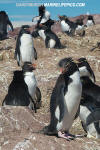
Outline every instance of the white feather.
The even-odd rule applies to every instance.
[[[68,86],[68,90],[64,97],[64,101],[65,105],[64,110],[64,117],[62,121],[58,123],[57,128],[58,132],[60,130],[67,131],[71,128],[74,118],[79,106],[81,95],[82,91],[82,87],[80,79],[80,75],[78,71],[77,71],[72,75],[69,77],[73,80]]]
[[[80,111],[79,116],[81,121],[85,124],[86,124],[86,120],[89,115],[90,115],[91,111],[85,106],[80,105]],[[87,137],[90,138],[91,137],[100,138],[100,134],[98,134],[95,128],[94,123],[92,123],[88,126],[87,127],[87,133],[88,133]],[[99,120],[99,122],[100,122],[100,121]]]
[[[33,72],[27,72],[26,71],[24,80],[28,87],[29,93],[34,100],[35,94],[37,83],[35,76]]]
[[[44,23],[48,21],[50,18],[50,12],[46,11],[45,12],[45,13],[40,23]]]
[[[34,50],[33,39],[31,35],[29,34],[23,34],[21,37],[21,44],[20,48],[21,58],[22,62],[27,62],[25,61],[32,62],[33,62],[34,58]]]
[[[68,31],[70,32],[71,30],[70,26],[63,20],[61,22],[61,28],[63,32]]]
[[[90,26],[94,25],[93,24],[93,21],[91,20],[87,20],[87,24],[86,22],[87,27]]]
[[[84,29],[84,25],[78,25],[76,29],[76,31],[83,30]]]
[[[52,39],[50,39],[49,42],[49,46],[50,48],[54,48],[56,43],[56,41]]]

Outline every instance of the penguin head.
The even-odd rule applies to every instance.
[[[71,57],[69,57],[67,58],[61,59],[58,64],[59,68],[60,66],[60,70],[63,74],[67,74],[69,76],[73,74],[74,72],[79,71],[77,65],[76,64]]]
[[[65,20],[68,20],[68,17],[65,15],[62,16],[58,15],[58,16],[61,21],[63,20],[67,21]]]
[[[45,7],[46,6],[42,5],[41,6],[40,5],[38,9],[39,11],[39,16],[42,16],[45,12]]]
[[[78,25],[83,25],[83,18],[79,19],[77,19],[75,23]]]
[[[95,81],[95,77],[94,73],[89,64],[87,60],[85,59],[87,58],[80,58],[79,60],[78,58],[78,63],[77,63],[80,73],[80,75],[81,77],[86,76],[90,78],[94,83]]]
[[[93,16],[91,15],[89,15],[88,18],[88,20],[93,20]]]
[[[23,73],[30,72],[31,72],[36,69],[36,65],[31,63],[32,62],[24,62],[24,66],[23,64],[22,69]]]
[[[20,35],[25,34],[23,33],[27,34],[30,34],[30,29],[29,31],[30,26],[28,25],[25,25],[21,26],[21,28],[19,34]]]

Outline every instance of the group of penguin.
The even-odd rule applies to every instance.
[[[48,135],[55,135],[59,137],[67,140],[71,140],[80,136],[70,134],[69,131],[75,119],[79,116],[82,123],[83,129],[87,132],[87,136],[89,137],[93,136],[100,139],[100,101],[99,96],[100,87],[95,84],[95,76],[86,58],[81,58],[76,61],[69,57],[63,59],[59,61],[58,65],[61,71],[61,73],[58,78],[52,92],[50,100],[50,124],[38,132]],[[40,30],[36,31],[31,34],[29,30],[29,26],[24,24],[21,28],[17,38],[15,53],[15,59],[17,60],[17,64],[21,67],[21,70],[14,71],[13,79],[10,84],[8,89],[8,93],[5,97],[2,104],[3,106],[7,105],[20,106],[27,106],[31,109],[36,111],[37,108],[40,108],[41,104],[41,92],[39,88],[35,77],[34,70],[36,69],[36,65],[33,63],[37,58],[37,53],[33,43],[33,37],[38,35]],[[37,19],[37,28],[44,30],[40,33],[46,34],[45,40],[46,46],[51,48],[54,44],[54,40],[57,39],[54,33],[47,27],[43,25],[45,23],[50,24],[50,22],[47,23],[48,20],[45,22],[46,17],[51,15],[45,10],[44,6],[39,7],[40,16],[34,19]],[[55,49],[59,45],[59,41],[55,45]],[[49,35],[53,36],[54,38],[52,41]],[[40,26],[41,21],[42,25]],[[43,28],[47,28],[45,30]]]
[[[48,48],[54,48],[59,49],[66,48],[66,46],[62,45],[59,38],[58,37],[52,30],[52,25],[54,25],[55,21],[50,18],[50,12],[49,12],[46,10],[44,5],[39,7],[39,16],[33,18],[32,21],[33,21],[35,25],[36,23],[35,31],[33,31],[32,35],[35,39],[36,38],[39,36],[45,41],[45,47]],[[94,19],[92,15],[89,15],[87,21],[85,25],[84,24],[83,19],[84,21],[84,17],[80,17],[82,18],[76,20],[76,22],[70,21],[70,20],[67,16],[63,15],[64,16],[58,16],[60,20],[61,31],[64,33],[65,33],[69,36],[74,36],[75,34],[75,32],[82,31],[78,34],[81,36],[84,36],[85,34],[85,27],[91,26],[95,24]]]

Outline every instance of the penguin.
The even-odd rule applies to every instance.
[[[31,109],[33,110],[33,109],[37,110],[36,109],[34,100],[36,88],[37,85],[36,80],[34,76],[34,73],[32,72],[35,68],[34,65],[33,65],[29,62],[25,62],[23,66],[23,70],[18,70],[14,71],[13,79],[10,84],[8,90],[8,94],[6,95],[4,100],[3,101],[2,106],[8,105],[17,106],[27,106]],[[32,83],[27,83],[30,82]]]
[[[80,73],[80,77],[88,76],[92,81],[93,82],[95,82],[96,81],[94,73],[86,58],[82,57],[81,59],[80,57],[77,61],[77,63]]]
[[[24,62],[29,62],[33,63],[34,58],[36,61],[37,57],[37,53],[35,47],[34,49],[33,39],[31,34],[29,30],[29,26],[27,25],[23,25],[21,28],[19,33],[18,36],[16,44],[15,53],[15,59],[17,59],[18,66],[22,66]]]
[[[82,126],[84,130],[87,134],[88,139],[89,138],[94,137],[98,139],[99,137],[100,139],[100,116],[99,118],[100,110],[100,102],[99,95],[100,91],[99,93],[100,88],[99,86],[95,84],[95,76],[90,66],[85,58],[80,58],[79,61],[79,68],[81,76],[82,90],[82,96],[80,104],[80,108],[79,117],[81,121]],[[85,70],[87,69],[87,71],[84,72],[86,73],[83,73],[84,68]]]
[[[39,37],[39,36],[42,37],[43,40],[45,40],[46,37],[45,37],[44,31],[47,26],[47,28],[51,28],[53,24],[55,23],[55,21],[51,19],[48,20],[46,23],[41,24],[35,27],[35,30],[32,32],[32,35],[35,38]],[[45,27],[44,30],[43,27],[41,27],[41,25]],[[45,27],[46,26],[46,27]]]
[[[9,19],[9,18],[6,12],[4,11],[0,11],[0,40],[3,40],[7,38],[7,25],[8,27],[8,24],[13,32],[13,26],[10,20]]]
[[[75,29],[77,28],[77,24],[69,20],[67,16],[63,15],[64,16],[58,16],[60,20],[61,28],[62,32],[64,32],[69,36],[73,36],[75,33]]]
[[[95,23],[94,19],[92,15],[89,15],[87,20],[86,27],[88,27],[94,25],[95,25]]]
[[[74,119],[75,116],[79,106],[81,97],[82,89],[82,85],[81,83],[79,71],[77,66],[72,59],[73,58],[67,58],[66,68],[65,68],[59,76],[57,80],[56,84],[52,92],[50,102],[50,113],[51,115],[50,124],[46,127],[44,129],[45,134],[52,135],[56,135],[61,138],[63,138],[69,140],[73,139],[75,136],[69,133],[69,131],[73,123]]]
[[[79,69],[80,75],[82,86],[82,95],[79,107],[77,112],[75,116],[76,119],[79,115],[79,117],[81,121],[82,126],[84,130],[87,134],[87,137],[91,137],[100,138],[100,114],[100,109],[99,90],[99,86],[98,86],[94,83],[95,81],[95,77],[94,73],[87,60],[85,59],[87,58],[81,58],[77,60],[77,65]],[[65,58],[61,60],[58,65],[59,65],[60,69],[64,70],[65,67],[67,63],[67,58]]]
[[[49,28],[43,25],[40,25],[39,27],[38,34],[45,42],[46,49],[47,48],[51,48],[62,49],[67,47],[65,46],[63,46],[60,41],[60,40],[56,34]]]
[[[25,62],[23,66],[22,67],[24,78],[25,83],[27,84],[29,93],[33,100],[35,99],[35,95],[36,91],[37,83],[34,72],[33,71],[34,68],[35,71],[35,66],[33,63],[34,66],[33,70],[32,68],[33,67],[29,67],[33,64],[29,62]]]
[[[43,5],[42,4],[39,8],[39,16],[41,16],[39,21],[40,23],[41,24],[46,23],[50,18],[50,12],[46,10],[45,6]]]
[[[34,17],[32,20],[32,23],[33,21],[35,25],[36,23],[38,27],[39,24],[43,24],[47,22],[50,18],[50,12],[46,10],[45,6],[43,5],[42,5],[38,7],[39,16]]]
[[[89,138],[93,138],[100,139],[100,107],[96,107],[93,101],[92,103],[90,99],[90,101],[87,99],[85,99],[85,100],[81,102],[80,109],[79,117],[81,121],[82,126],[84,130],[87,134],[88,139]]]
[[[76,34],[80,35],[81,36],[85,36],[85,33],[83,20],[85,18],[80,18],[82,19],[77,19],[76,22],[75,22],[77,26],[75,30]]]

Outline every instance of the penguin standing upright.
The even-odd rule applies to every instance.
[[[67,16],[63,15],[64,16],[59,16],[61,27],[62,32],[65,32],[67,35],[72,36],[74,35],[76,27],[77,27],[77,24],[69,20]]]
[[[81,84],[79,71],[77,66],[73,61],[71,58],[67,58],[66,68],[64,69],[62,73],[58,78],[55,86],[52,93],[50,103],[50,108],[51,118],[50,125],[44,128],[44,132],[46,132],[46,134],[57,134],[59,138],[60,137],[64,138],[68,140],[73,139],[74,137],[73,135],[69,134],[69,130],[71,127],[73,123],[77,110],[79,106],[81,95],[82,90],[82,86]]]
[[[19,33],[18,36],[16,44],[15,55],[15,59],[17,59],[17,62],[19,66],[22,66],[24,62],[29,62],[33,63],[33,60],[36,59],[37,59],[37,53],[35,47],[34,49],[33,39],[31,34],[29,30],[29,26],[27,25],[23,25],[21,28]]]
[[[8,27],[8,24],[13,32],[13,26],[10,20],[9,19],[9,18],[6,12],[4,11],[0,11],[0,40],[3,40],[7,38],[7,25]]]
[[[46,10],[45,6],[43,5],[42,5],[38,7],[39,16],[33,17],[32,22],[35,22],[33,23],[38,25],[37,26],[40,24],[44,24],[45,23],[49,20],[51,20],[50,17],[50,12]]]
[[[34,37],[37,37],[39,35],[45,42],[46,49],[47,48],[51,48],[62,49],[67,47],[65,46],[63,46],[60,41],[60,40],[56,34],[50,29],[52,28],[43,25],[39,25],[41,26],[38,26],[38,30],[37,31],[32,33],[33,38]]]
[[[78,65],[81,77],[82,87],[82,98],[80,104],[80,110],[79,115],[82,125],[83,128],[86,133],[87,131],[87,137],[91,137],[100,138],[100,124],[99,126],[100,122],[100,87],[94,83],[95,81],[95,76],[89,64],[85,58],[81,58],[77,60],[79,61]]]
[[[89,15],[87,21],[86,26],[88,27],[94,25],[95,25],[95,23],[94,19],[92,15]]]
[[[5,98],[2,104],[4,107],[4,105],[21,106],[27,106],[31,108],[32,109],[34,109],[34,101],[36,88],[37,84],[33,71],[36,68],[29,62],[25,62],[23,66],[23,70],[21,71],[14,71],[14,74],[13,79],[8,89],[8,93]]]

